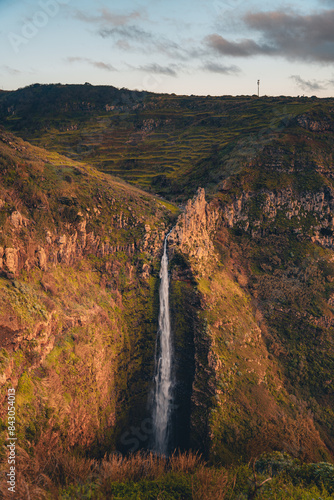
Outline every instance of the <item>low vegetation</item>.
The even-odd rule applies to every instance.
[[[277,453],[263,456],[247,465],[228,467],[210,466],[196,453],[174,453],[170,458],[160,457],[150,453],[139,453],[124,457],[120,455],[106,455],[102,460],[94,460],[72,455],[55,449],[52,441],[36,448],[34,459],[20,448],[19,455],[19,474],[17,480],[17,497],[23,500],[34,498],[34,500],[64,500],[81,499],[102,500],[106,499],[125,500],[246,500],[274,500],[330,500],[334,492],[334,465],[324,463],[303,465],[285,454]],[[12,498],[6,490],[6,484],[2,480],[0,488],[4,499]]]

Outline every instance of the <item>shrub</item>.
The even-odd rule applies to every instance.
[[[295,469],[294,473],[291,475],[295,483],[301,483],[305,485],[317,485],[319,488],[324,487],[330,494],[334,494],[334,465],[326,462],[317,463],[305,464]]]
[[[256,471],[265,474],[269,474],[274,477],[284,471],[292,470],[296,465],[297,461],[291,457],[288,453],[284,452],[274,452],[272,453],[265,453],[257,460],[255,465]]]

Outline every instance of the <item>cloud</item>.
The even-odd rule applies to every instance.
[[[194,58],[199,57],[196,51],[189,48],[185,46],[182,46],[174,41],[170,40],[165,37],[158,36],[155,37],[154,48],[157,52],[161,53],[174,60],[177,59],[181,61],[187,61]]]
[[[102,38],[115,38],[119,37],[121,39],[126,39],[127,41],[142,42],[152,42],[153,38],[152,34],[138,27],[133,25],[134,26],[122,26],[111,28],[104,28],[99,30],[99,33]]]
[[[165,55],[169,58],[175,60],[185,61],[199,57],[204,53],[203,48],[191,47],[188,40],[185,44],[176,42],[160,33],[149,31],[142,27],[140,23],[148,20],[145,9],[138,9],[126,14],[117,14],[104,7],[98,14],[93,14],[78,10],[74,10],[74,17],[86,23],[96,26],[96,31],[100,37],[107,39],[111,39],[116,47],[121,50],[129,52],[130,51],[152,54],[153,52]],[[172,19],[168,18],[168,22],[172,23]],[[174,19],[173,26],[178,21]]]
[[[90,24],[97,24],[101,26],[115,26],[113,27],[124,26],[134,20],[143,18],[143,13],[137,10],[132,12],[128,14],[117,14],[113,12],[106,8],[100,9],[98,16],[97,15],[88,14],[80,10],[74,10],[74,17],[80,20]]]
[[[21,73],[22,72],[18,70],[7,65],[3,65],[2,68],[4,71],[5,72],[11,75],[16,75]]]
[[[99,33],[102,38],[109,38],[113,39],[116,46],[120,49],[126,51],[131,51],[129,50],[144,52],[148,54],[156,53],[163,54],[174,60],[176,59],[184,61],[199,55],[199,52],[183,47],[177,43],[159,34],[158,35],[143,29],[135,25],[130,25],[111,28],[103,28],[99,30]]]
[[[98,61],[89,61],[90,64],[99,69],[102,69],[108,71],[116,71],[114,67],[110,64]]]
[[[155,34],[142,28],[137,22],[148,19],[144,10],[140,11],[138,10],[134,11],[129,14],[116,14],[105,8],[100,10],[98,15],[88,14],[79,10],[75,10],[74,17],[84,22],[97,25],[98,29],[97,31],[100,36],[105,39],[109,38],[114,40],[115,46],[122,50],[127,51],[132,50],[136,51],[141,50],[151,53],[152,51],[162,53],[172,58],[183,59],[187,59],[189,55],[185,49],[175,42],[159,34]]]
[[[116,70],[111,64],[105,63],[101,61],[96,61],[88,58],[80,57],[68,57],[67,56],[66,61],[70,63],[82,62],[87,63],[99,69],[105,70],[108,71],[116,71]]]
[[[313,80],[314,81],[306,80],[302,79],[299,75],[292,75],[290,78],[295,81],[296,85],[303,90],[307,92],[310,92],[323,90],[327,89],[327,87],[334,84],[332,80],[323,81]]]
[[[301,15],[293,11],[287,12],[278,11],[251,13],[246,14],[243,19],[244,27],[255,32],[256,36],[250,38],[234,41],[230,41],[215,33],[206,37],[205,42],[213,51],[222,55],[238,57],[251,57],[257,55],[271,55],[280,56],[290,60],[298,60],[325,63],[326,62],[334,62],[334,8],[319,13],[307,15]]]
[[[221,36],[217,34],[213,34],[206,37],[206,43],[212,48],[219,53],[226,56],[243,57],[247,57],[255,55],[261,53],[265,53],[265,49],[252,40],[248,39],[244,39],[239,42],[230,42]]]
[[[228,75],[240,73],[241,71],[239,67],[234,65],[227,66],[219,64],[219,63],[212,62],[208,62],[204,64],[203,69],[211,72],[216,73]]]
[[[149,73],[158,74],[163,74],[163,75],[176,77],[177,75],[177,70],[176,72],[177,65],[166,66],[162,66],[156,63],[152,63],[144,66],[140,66],[138,69]]]

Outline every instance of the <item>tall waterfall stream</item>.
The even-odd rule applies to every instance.
[[[159,297],[160,301],[159,320],[159,325],[157,335],[157,343],[155,363],[154,388],[153,413],[153,450],[158,453],[163,455],[167,455],[170,436],[171,411],[173,400],[172,361],[172,346],[169,301],[169,287],[168,264],[167,248],[168,234],[165,239],[160,271],[160,284]]]

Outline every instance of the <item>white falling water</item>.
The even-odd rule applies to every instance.
[[[164,250],[161,262],[160,275],[161,280],[159,294],[160,300],[159,323],[156,354],[155,367],[153,413],[153,431],[154,443],[153,448],[157,453],[165,455],[168,453],[169,429],[172,400],[172,352],[169,303],[169,286],[168,267],[167,244],[168,234],[164,243]]]

